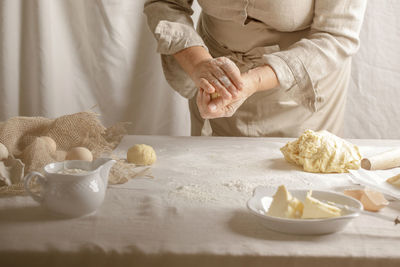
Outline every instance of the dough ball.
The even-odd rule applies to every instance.
[[[41,136],[40,139],[41,137],[44,141],[45,139],[45,141],[53,153],[54,152],[55,152],[57,148],[56,142],[50,137],[48,136]]]
[[[66,160],[78,160],[91,161],[93,160],[93,156],[91,152],[91,151],[84,147],[74,147],[67,152],[66,156]]]
[[[9,154],[7,147],[1,143],[0,144],[0,160],[4,160],[8,158]]]
[[[211,98],[212,100],[217,98],[220,97],[220,94],[216,92],[211,94]]]
[[[151,146],[144,144],[136,144],[128,150],[127,155],[127,160],[129,163],[133,163],[139,165],[152,165],[156,160],[156,154],[154,150]]]
[[[315,132],[311,130],[306,130],[297,140],[288,143],[280,149],[285,158],[288,162],[296,164],[303,167],[304,171],[319,173],[337,173],[348,172],[348,169],[359,169],[360,167],[361,156],[358,147],[330,133],[326,130]]]

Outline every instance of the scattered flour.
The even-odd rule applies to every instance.
[[[230,180],[226,182],[216,183],[202,182],[197,184],[193,183],[182,185],[177,184],[169,191],[168,200],[176,203],[193,204],[197,203],[206,204],[215,204],[227,206],[234,205],[245,205],[246,202],[252,195],[253,190],[258,186],[267,184],[266,183],[254,182],[249,182],[236,179],[234,180]]]
[[[278,176],[272,177],[247,177],[242,179],[234,177],[226,177],[220,181],[211,182],[210,180],[202,180],[192,179],[191,183],[185,184],[176,180],[169,185],[168,201],[175,204],[190,205],[202,204],[230,206],[233,205],[246,205],[247,200],[251,197],[255,188],[259,186],[263,186],[275,188],[282,183],[282,177]],[[290,187],[295,184],[300,187],[310,187],[310,182],[303,179],[296,179],[300,177],[293,177],[293,179],[290,183],[286,182]]]
[[[178,196],[184,197],[185,198],[189,200],[194,200],[200,202],[210,202],[217,201],[217,199],[210,189],[208,188],[203,187],[202,189],[200,185],[192,184],[188,184],[190,185],[184,185],[177,187],[175,191],[171,192],[174,193]]]
[[[259,186],[261,184],[259,183],[254,183],[244,182],[241,180],[233,180],[235,181],[230,181],[226,183],[223,183],[222,185],[230,189],[235,191],[240,192],[252,193],[255,187]]]
[[[194,206],[198,205],[221,206],[238,206],[245,207],[247,200],[251,198],[255,187],[262,186],[274,188],[284,183],[288,188],[309,188],[314,187],[329,188],[343,181],[343,175],[324,175],[305,172],[285,161],[279,149],[285,143],[270,143],[248,142],[223,140],[224,142],[215,141],[211,147],[206,139],[198,139],[195,143],[190,139],[183,143],[179,142],[162,143],[162,148],[157,150],[157,155],[160,160],[155,164],[153,174],[155,183],[160,184],[163,188],[161,196],[165,202],[172,206]]]

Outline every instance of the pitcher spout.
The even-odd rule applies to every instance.
[[[116,162],[117,161],[110,158],[98,158],[93,162],[98,170],[99,170],[100,176],[105,186],[107,186],[108,182],[108,178],[111,168]]]

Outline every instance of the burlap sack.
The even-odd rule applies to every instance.
[[[89,111],[63,116],[55,119],[51,119],[40,117],[15,117],[0,123],[0,142],[6,146],[10,154],[10,157],[20,159],[25,166],[25,174],[32,171],[42,172],[45,165],[52,162],[65,160],[66,151],[73,147],[80,146],[88,148],[93,154],[94,159],[101,156],[111,156],[112,150],[118,145],[124,134],[126,134],[124,123],[119,123],[107,129],[101,123],[97,114]],[[120,158],[117,163],[110,173],[110,179],[111,183],[122,183],[137,175],[138,171],[134,170],[135,166],[127,163]],[[0,194],[20,194],[24,192],[22,181],[18,183],[0,187]],[[56,142],[57,148],[56,152],[52,151],[41,136],[49,136]]]
[[[9,186],[13,184],[16,184],[21,182],[24,176],[24,165],[21,160],[12,158],[11,157],[3,161],[0,161],[0,187],[3,186]]]

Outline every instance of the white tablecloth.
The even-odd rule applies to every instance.
[[[126,136],[115,153],[124,158],[128,148],[137,143],[145,143],[154,147],[158,160],[151,168],[151,174],[154,178],[138,177],[124,184],[110,186],[103,204],[96,214],[80,218],[64,219],[51,215],[27,196],[0,197],[0,266],[224,266],[400,266],[400,225],[396,226],[390,222],[363,215],[357,218],[341,232],[327,235],[307,236],[283,234],[266,229],[258,218],[248,212],[246,204],[256,186],[275,187],[283,183],[291,188],[325,189],[339,191],[352,185],[347,174],[317,174],[307,173],[285,161],[279,149],[290,139],[139,136]],[[360,146],[362,153],[369,153],[400,145],[400,140],[351,140]],[[400,201],[392,201],[389,207],[385,208],[382,213],[393,216],[400,212]]]

